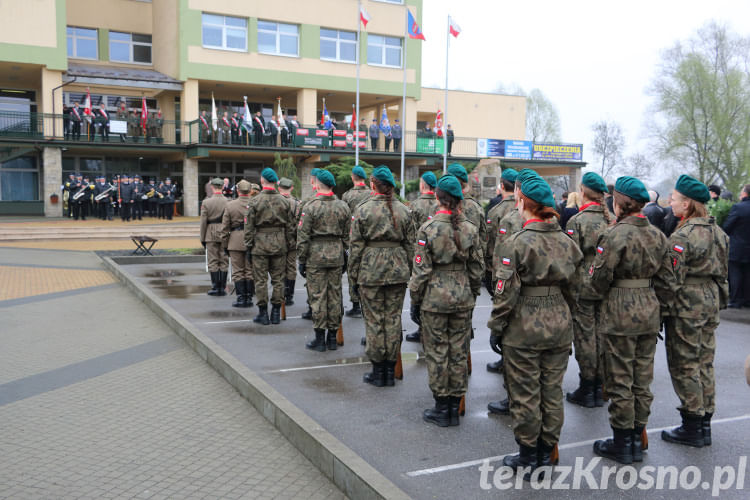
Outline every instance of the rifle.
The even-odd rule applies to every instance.
[[[470,348],[469,346],[468,356],[467,354],[468,375],[471,375],[472,373],[472,361]]]
[[[558,444],[555,444],[554,448],[553,449],[550,454],[550,460],[552,465],[558,465],[559,461],[559,451]]]
[[[648,450],[648,437],[645,425],[644,427],[641,435],[642,445],[642,449],[644,450]]]
[[[285,301],[286,300],[282,299],[281,308],[281,319],[285,321],[287,319],[286,314]]]
[[[340,322],[339,328],[338,328],[336,337],[336,341],[338,346],[342,346],[344,345],[343,326],[343,322]]]
[[[401,352],[400,351],[398,352],[397,361],[394,370],[394,378],[401,380],[403,380],[403,368],[402,363]]]
[[[465,416],[466,410],[466,404],[465,402],[466,398],[465,393],[461,398],[459,405],[459,415],[461,416]]]

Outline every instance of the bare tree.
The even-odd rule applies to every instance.
[[[560,128],[560,119],[556,107],[544,95],[539,89],[532,89],[527,97],[526,114],[526,134],[527,140],[535,142],[559,142],[561,137]]]
[[[605,180],[608,176],[616,174],[615,170],[622,165],[625,143],[622,130],[619,124],[613,121],[607,121],[603,120],[595,123],[592,127],[595,135],[592,150],[598,164],[596,170]]]
[[[654,174],[655,164],[649,157],[641,153],[636,153],[625,159],[623,168],[617,173],[619,173],[636,177],[644,181],[648,179]]]

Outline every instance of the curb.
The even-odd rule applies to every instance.
[[[156,256],[115,256],[109,257],[116,265],[141,264],[164,264],[193,263],[204,262],[205,256],[179,255],[174,256],[170,255],[158,255]]]
[[[288,440],[350,499],[409,499],[410,497],[389,480],[282,395],[227,351],[201,332],[150,290],[123,271],[118,263],[110,257],[101,257],[105,267],[137,297],[145,304],[249,402]],[[137,263],[144,263],[141,257]]]

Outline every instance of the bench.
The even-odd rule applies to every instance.
[[[136,248],[131,255],[148,255],[153,256],[151,250],[156,242],[159,240],[145,235],[132,235],[131,239],[136,246]]]

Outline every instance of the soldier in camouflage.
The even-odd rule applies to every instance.
[[[253,321],[265,325],[269,325],[268,306],[268,289],[267,284],[269,273],[271,278],[272,292],[271,301],[272,307],[270,323],[279,325],[281,304],[283,300],[283,282],[286,266],[286,257],[290,248],[296,244],[293,238],[294,215],[288,202],[274,188],[279,179],[271,168],[265,168],[261,174],[262,193],[250,199],[245,226],[245,244],[252,256],[254,277],[258,302],[259,312]]]
[[[337,350],[336,333],[341,320],[343,307],[342,300],[341,276],[345,266],[345,253],[348,248],[351,216],[348,206],[345,202],[336,198],[332,190],[336,183],[333,176],[329,171],[319,170],[317,177],[318,190],[315,199],[306,204],[298,222],[297,245],[300,274],[307,279],[313,316],[315,339],[307,343],[306,348],[322,352],[326,350]]]
[[[414,227],[418,232],[422,225],[433,217],[438,207],[438,203],[434,191],[437,181],[435,174],[431,172],[426,172],[421,178],[419,183],[420,195],[415,201],[410,204],[410,208]],[[418,329],[414,332],[407,334],[404,338],[410,342],[421,342],[421,326],[418,325]]]
[[[358,165],[353,168],[351,178],[354,186],[343,194],[342,199],[349,207],[352,217],[356,210],[357,206],[370,197],[370,189],[365,183],[367,175],[361,166]],[[346,312],[346,317],[362,317],[362,314],[359,297],[355,289],[355,283],[350,276],[348,276],[349,292],[350,299],[352,302],[352,308]]]
[[[222,221],[222,230],[221,237],[224,251],[228,251],[232,266],[232,278],[235,284],[237,299],[231,306],[245,308],[253,306],[252,299],[254,292],[254,286],[252,264],[247,255],[247,249],[244,240],[245,216],[247,212],[249,201],[250,183],[244,179],[237,183],[238,199],[227,202]]]
[[[471,187],[468,181],[468,175],[466,170],[460,163],[454,163],[447,168],[447,173],[457,178],[461,182],[464,198],[461,204],[461,211],[467,219],[471,222],[478,228],[483,254],[485,253],[487,244],[487,226],[482,207],[479,203],[471,194]]]
[[[298,228],[299,218],[301,213],[307,203],[315,199],[315,194],[317,191],[317,174],[319,170],[318,168],[312,168],[310,174],[309,180],[312,191],[312,195],[302,200],[301,201],[298,207],[295,222],[295,228]],[[307,287],[307,280],[305,283],[305,287],[307,295],[307,300],[308,310],[301,315],[301,319],[311,320],[313,319],[311,306],[309,300],[310,293]]]
[[[294,294],[296,282],[297,270],[297,252],[296,247],[292,247],[287,254],[284,287],[285,305],[290,306],[294,304]],[[293,181],[287,178],[281,178],[279,182],[278,189],[279,193],[289,202],[291,211],[294,215],[294,232],[293,237],[296,242],[296,233],[300,210],[299,209],[301,204],[299,200],[292,195],[294,187]]]
[[[459,404],[466,391],[468,382],[467,347],[471,330],[471,314],[480,291],[483,271],[483,258],[477,228],[458,212],[458,207],[463,197],[461,186],[457,179],[451,176],[444,176],[437,185],[438,210],[433,218],[422,225],[418,231],[415,261],[409,284],[412,320],[421,325],[424,332],[424,345],[430,387],[435,401],[435,407],[424,411],[423,420],[442,427],[459,425]]]
[[[208,267],[213,287],[206,294],[213,296],[222,296],[226,295],[225,289],[226,285],[228,260],[222,248],[222,238],[221,233],[223,216],[228,201],[221,193],[222,180],[218,178],[211,179],[212,196],[204,199],[201,204],[200,227],[200,240],[205,249]]]
[[[671,205],[674,215],[682,220],[669,239],[668,249],[673,271],[665,299],[666,347],[668,364],[673,386],[681,404],[678,408],[682,417],[682,425],[674,429],[662,432],[662,440],[697,447],[711,444],[711,419],[715,410],[715,380],[713,364],[715,351],[715,331],[719,323],[719,310],[727,307],[729,292],[727,283],[729,238],[716,224],[713,218],[708,216],[705,204],[710,198],[708,187],[691,177],[682,175],[677,182],[671,198]]]
[[[558,442],[563,422],[562,381],[566,370],[572,338],[571,310],[575,303],[575,283],[577,270],[583,257],[577,246],[561,232],[551,188],[538,175],[523,179],[516,206],[525,222],[521,231],[512,236],[499,267],[495,272],[497,279],[491,316],[487,326],[491,329],[490,344],[493,350],[503,351],[505,379],[511,404],[510,410],[515,438],[520,448],[519,455],[505,457],[503,464],[521,473],[521,469],[553,465],[552,452]]]
[[[600,311],[600,321],[605,357],[605,387],[610,399],[609,410],[613,439],[595,441],[593,448],[595,454],[626,464],[642,460],[642,432],[647,423],[653,398],[650,388],[653,377],[653,365],[660,322],[660,301],[657,296],[665,287],[672,269],[668,259],[666,238],[659,229],[651,225],[641,211],[650,196],[640,180],[626,176],[618,178],[615,186],[613,207],[618,222],[606,230],[596,246],[596,256],[588,271],[591,288],[603,301]]]
[[[361,298],[365,322],[367,354],[372,364],[372,371],[364,376],[364,381],[378,387],[394,385],[394,371],[400,350],[402,337],[401,318],[406,285],[409,279],[414,251],[414,240],[415,234],[408,208],[393,198],[395,183],[391,172],[385,165],[374,168],[370,183],[376,194],[358,206],[351,228],[351,252],[348,271],[356,284]]]
[[[597,173],[589,172],[583,176],[580,193],[584,203],[579,210],[567,223],[565,231],[570,238],[577,243],[584,255],[584,262],[580,269],[579,282],[582,284],[575,310],[573,311],[575,356],[579,366],[579,386],[574,392],[566,394],[566,399],[570,402],[589,408],[603,406],[602,384],[604,377],[603,350],[601,346],[602,339],[597,329],[601,301],[597,300],[598,294],[592,290],[588,280],[588,270],[597,254],[596,249],[599,238],[610,224],[610,214],[604,202],[604,194],[609,192],[605,182]]]

